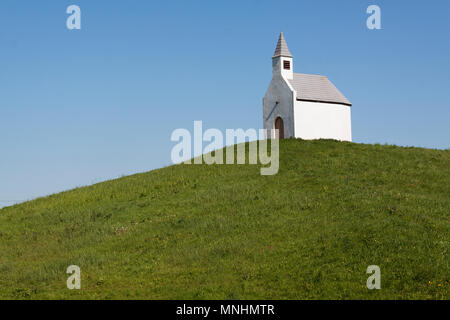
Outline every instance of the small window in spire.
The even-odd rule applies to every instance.
[[[286,60],[285,61],[284,59],[283,64],[285,70],[290,70],[290,61]]]

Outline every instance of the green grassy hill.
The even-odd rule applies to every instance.
[[[449,299],[450,181],[450,151],[319,141],[285,140],[280,143],[280,172],[273,176],[261,176],[257,165],[178,165],[73,190],[0,210],[0,299],[79,299],[128,298],[149,299],[431,299]],[[69,291],[66,287],[66,268],[73,264],[80,266],[82,273],[82,289]],[[366,269],[370,264],[381,267],[381,290],[368,290]]]

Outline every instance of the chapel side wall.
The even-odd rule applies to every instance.
[[[338,104],[311,102],[301,101],[296,101],[294,109],[295,129],[295,137],[307,140],[320,139],[333,139],[343,141],[352,141],[351,122],[351,107],[346,105]]]

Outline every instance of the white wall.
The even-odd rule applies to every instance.
[[[332,139],[344,141],[352,141],[351,124],[351,107],[349,106],[338,104],[320,103],[300,101],[295,101],[294,113],[295,129],[295,137],[309,140],[314,139]]]

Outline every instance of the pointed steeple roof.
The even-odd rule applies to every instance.
[[[281,32],[279,38],[275,52],[273,56],[273,58],[281,56],[288,57],[293,57],[288,48],[283,32]]]

